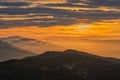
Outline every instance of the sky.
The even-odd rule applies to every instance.
[[[120,52],[119,48],[120,40],[120,0],[0,0],[0,37],[17,36],[15,35],[22,36],[32,38],[49,41],[58,44],[71,48],[90,52],[105,56],[107,56],[120,57]],[[105,46],[104,50],[102,47]],[[101,47],[99,45],[102,43]],[[92,46],[93,47],[88,47],[88,46]],[[113,49],[112,50],[112,51],[109,50]]]

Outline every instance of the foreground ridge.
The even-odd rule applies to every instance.
[[[4,62],[0,63],[0,79],[5,80],[119,80],[120,78],[120,64],[119,59],[114,59],[102,57],[90,54],[85,52],[73,50],[66,50],[64,51],[50,51],[46,52],[43,54],[36,56],[25,58],[21,60],[11,60]]]

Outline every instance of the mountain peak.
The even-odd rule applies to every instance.
[[[11,36],[6,38],[11,39],[20,39],[24,37],[19,36]]]
[[[4,40],[7,41],[14,41],[24,39],[24,37],[18,36],[12,36],[8,37],[2,38],[3,42]]]
[[[64,53],[70,53],[79,54],[88,55],[88,53],[87,52],[75,50],[71,49],[68,49],[63,52]]]
[[[59,51],[48,51],[42,54],[44,55],[48,55],[57,54],[61,54],[63,52]]]
[[[48,51],[60,51],[65,49],[63,47],[53,43],[42,40],[40,40],[32,38],[28,38],[19,36],[9,36],[11,37],[7,37],[0,39],[5,42],[6,42],[15,47],[19,49],[20,49],[32,52],[33,53],[38,54]]]
[[[76,50],[70,49],[68,49],[63,52],[65,53],[76,53],[81,52]]]
[[[84,54],[85,52],[75,50],[69,49],[68,49],[64,51],[47,51],[41,55],[60,55],[69,54],[67,55],[71,54],[76,55],[77,54],[81,54],[79,53]]]
[[[16,43],[22,43],[20,42],[25,43],[33,43],[42,42],[40,41],[35,39],[27,38],[19,36],[12,36],[8,37],[1,39],[4,41]]]

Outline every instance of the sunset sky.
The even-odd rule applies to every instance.
[[[56,43],[56,44],[63,45],[70,48],[82,50],[90,52],[96,52],[94,53],[101,55],[108,56],[120,57],[120,51],[119,47],[120,43],[120,0],[0,0],[0,38],[4,37],[13,36],[20,36],[42,40],[44,40]],[[104,49],[102,48],[105,47]]]

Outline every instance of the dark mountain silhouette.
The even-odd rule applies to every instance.
[[[3,61],[11,59],[18,59],[30,56],[33,56],[34,54],[30,52],[18,49],[12,46],[8,43],[0,40],[0,62]]]
[[[56,51],[50,51],[46,52],[43,54],[37,56],[25,58],[21,60],[11,60],[4,62],[0,63],[0,80],[120,80],[120,66],[119,59],[114,59],[102,57],[90,54],[83,52],[72,50],[67,50],[62,52]]]

